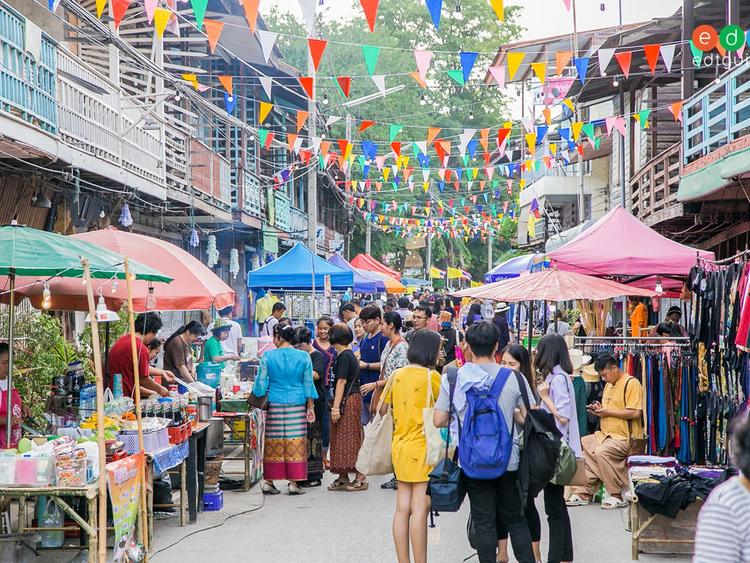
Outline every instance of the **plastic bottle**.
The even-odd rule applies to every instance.
[[[114,373],[113,379],[112,392],[115,400],[122,398],[123,392],[122,374]]]

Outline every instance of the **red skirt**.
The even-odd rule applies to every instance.
[[[335,474],[354,473],[358,453],[362,443],[363,435],[363,429],[361,423],[362,396],[358,393],[347,397],[341,417],[337,423],[331,423],[330,438],[330,471]]]

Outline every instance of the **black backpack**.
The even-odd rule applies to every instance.
[[[522,432],[522,448],[520,454],[520,459],[518,483],[524,509],[527,501],[536,497],[553,477],[556,470],[558,457],[560,452],[562,435],[557,428],[552,414],[542,409],[531,409],[525,382],[519,372],[515,373],[527,412]]]

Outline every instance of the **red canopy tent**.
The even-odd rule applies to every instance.
[[[356,268],[369,271],[378,272],[399,280],[402,278],[401,273],[398,272],[389,268],[375,259],[371,256],[367,254],[360,254],[350,261],[351,265]]]

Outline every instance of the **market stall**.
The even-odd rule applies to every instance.
[[[401,280],[401,274],[395,270],[394,270],[383,264],[368,254],[359,254],[349,262],[352,266],[359,269],[381,273],[391,277],[397,280]]]
[[[352,288],[355,293],[361,293],[366,294],[371,293],[386,292],[386,287],[382,278],[378,276],[373,272],[355,268],[340,255],[337,253],[329,257],[328,262],[336,266],[353,271],[354,283]]]

